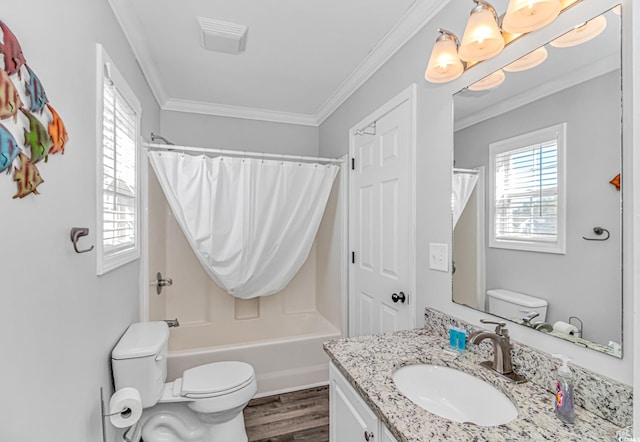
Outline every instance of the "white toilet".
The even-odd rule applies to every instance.
[[[169,329],[164,321],[131,324],[112,352],[112,365],[115,388],[132,387],[139,391],[144,409],[139,425],[144,442],[246,442],[247,438],[242,410],[258,390],[253,367],[245,362],[229,361],[202,365],[185,371],[182,377],[166,384]]]
[[[537,321],[545,322],[547,313],[548,303],[546,300],[521,293],[505,289],[492,289],[486,291],[487,297],[487,312],[497,316],[517,322],[522,321],[523,317],[532,312],[536,312],[540,314],[534,319]]]

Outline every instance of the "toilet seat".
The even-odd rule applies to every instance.
[[[173,389],[175,395],[193,399],[202,398],[210,398],[230,394],[243,388],[251,384],[255,380],[255,375],[253,367],[247,363],[236,361],[225,361],[223,362],[211,363],[192,368],[185,371],[182,378],[175,381]]]

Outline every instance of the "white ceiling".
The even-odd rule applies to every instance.
[[[126,35],[155,96],[162,109],[317,126],[323,121],[409,39],[444,7],[450,0],[189,0],[173,2],[166,0],[108,0]],[[589,43],[572,50],[550,48],[550,57],[542,66],[523,73],[509,74],[506,83],[490,93],[464,94],[456,100],[456,123],[469,117],[468,125],[489,102],[498,103],[527,90],[532,91],[567,70],[583,71],[589,65],[607,69],[603,60],[617,45],[609,43],[619,38],[619,26],[608,26],[604,35]],[[202,47],[197,16],[245,25],[249,27],[246,51],[238,55],[211,52]],[[472,4],[461,5],[453,23],[438,24],[461,35]],[[508,0],[491,0],[499,15],[505,12]],[[614,22],[619,18],[609,11],[607,19]],[[552,93],[553,89],[546,85],[540,93]],[[425,48],[425,66],[429,49]]]
[[[109,0],[161,107],[167,110],[181,110],[212,114],[316,125],[322,121],[447,2],[435,0],[271,0],[188,0],[175,2],[152,0]],[[249,27],[246,51],[238,56],[208,51],[201,46],[198,16],[245,25]]]

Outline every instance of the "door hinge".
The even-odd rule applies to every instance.
[[[354,265],[355,261],[355,251],[352,251],[351,254],[351,261]]]
[[[351,161],[351,169],[354,170],[355,170],[355,158],[352,158]]]

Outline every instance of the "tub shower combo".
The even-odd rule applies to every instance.
[[[343,245],[343,218],[340,169],[341,160],[281,155],[260,154],[159,144],[145,144],[149,164],[147,208],[149,247],[146,268],[152,282],[143,296],[143,320],[155,321],[176,318],[169,339],[167,378],[172,381],[191,368],[219,361],[242,361],[254,366],[259,396],[324,384],[328,381],[328,360],[322,348],[322,342],[342,336],[343,277],[340,256]]]

